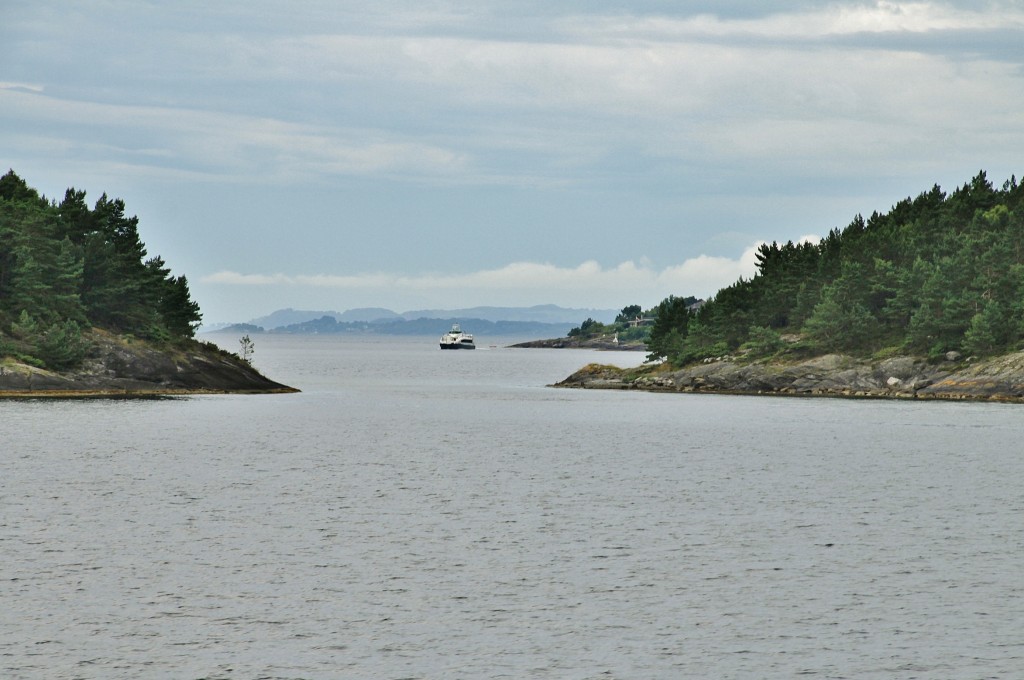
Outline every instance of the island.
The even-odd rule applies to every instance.
[[[148,257],[138,231],[138,217],[126,217],[124,201],[102,195],[91,208],[85,203],[85,192],[69,188],[59,203],[42,196],[11,170],[0,178],[0,397],[137,397],[223,393],[285,393],[299,390],[264,377],[245,358],[194,338],[202,317],[198,305],[191,297],[186,276],[175,276],[160,256]]]
[[[866,219],[858,214],[845,229],[834,228],[820,241],[761,244],[757,252],[757,273],[721,290],[696,309],[686,298],[670,296],[649,313],[654,318],[647,339],[647,364],[630,370],[592,363],[556,384],[561,387],[716,393],[972,400],[1024,402],[1024,188],[1013,176],[997,190],[982,172],[948,195],[937,186]]]

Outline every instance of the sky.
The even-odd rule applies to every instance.
[[[447,0],[237,0],[0,0],[0,173],[10,168],[47,197],[60,200],[68,187],[123,199],[150,251],[186,277],[208,323],[245,321],[280,308],[339,310],[376,306],[396,310],[553,304],[589,308],[652,307],[669,295],[704,297],[755,272],[754,253],[761,242],[813,239],[938,185],[949,192],[984,170],[996,186],[1024,169],[1024,2],[936,2],[607,0]]]

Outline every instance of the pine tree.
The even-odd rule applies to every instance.
[[[86,349],[81,329],[96,325],[144,337],[174,340],[193,337],[201,318],[198,304],[192,300],[185,276],[173,277],[161,257],[146,259],[146,249],[138,230],[138,217],[127,217],[123,201],[102,196],[90,210],[83,191],[68,188],[60,204],[50,203],[11,171],[0,177],[0,336],[9,335],[13,340],[0,340],[1,352],[17,351],[25,357],[35,357],[48,365],[66,367],[80,360]]]
[[[688,309],[688,299],[670,295],[657,306],[653,311],[655,318],[647,343],[649,353],[648,360],[655,360],[667,357],[673,354],[673,348],[678,345],[678,338],[670,338],[673,330],[678,337],[685,337],[690,317]]]
[[[199,305],[191,299],[188,283],[185,275],[174,278],[165,279],[162,295],[159,304],[159,309],[164,325],[173,336],[180,337],[193,337],[202,319]]]

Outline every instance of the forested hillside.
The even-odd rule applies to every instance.
[[[160,256],[149,257],[138,233],[138,218],[125,216],[125,202],[102,195],[90,210],[85,192],[70,188],[59,203],[44,198],[11,170],[0,178],[0,356],[14,356],[23,361],[57,370],[79,364],[88,348],[81,332],[93,326],[162,343],[171,343],[193,337],[201,318],[198,304],[191,299],[186,276],[173,276]]]
[[[818,243],[762,244],[757,255],[757,274],[723,289],[695,313],[688,313],[684,299],[670,297],[661,303],[648,346],[652,357],[663,357],[676,366],[741,350],[751,357],[820,354],[834,352],[880,357],[904,353],[937,358],[952,350],[981,356],[1021,349],[1024,336],[1024,189],[1013,177],[996,190],[983,172],[947,196],[938,186],[893,206],[889,212],[855,217],[845,229],[834,229]]]

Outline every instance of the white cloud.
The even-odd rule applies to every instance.
[[[621,299],[642,301],[643,305],[653,305],[670,294],[708,297],[742,277],[751,278],[756,272],[755,253],[761,242],[749,246],[737,259],[702,255],[660,270],[645,262],[626,261],[607,269],[595,261],[586,261],[575,267],[562,267],[547,263],[517,262],[495,269],[455,274],[430,273],[413,276],[383,273],[372,273],[351,275],[251,274],[223,271],[201,277],[200,283],[210,285],[251,286],[283,286],[297,288],[323,288],[354,292],[376,300],[409,298],[437,300],[436,304],[442,304],[456,293],[463,299],[468,291],[476,299],[471,304],[495,304],[499,300],[514,304],[536,304],[538,300],[566,305],[600,307],[614,304]],[[802,239],[814,241],[818,237],[810,236]]]
[[[813,39],[865,33],[1001,30],[1024,27],[1024,13],[1018,5],[1005,6],[996,11],[990,8],[981,11],[960,9],[939,2],[889,2],[883,1],[846,4],[830,3],[799,13],[791,12],[770,14],[754,19],[730,19],[711,14],[702,14],[679,19],[670,17],[573,17],[562,22],[565,33],[587,36],[594,39],[674,41],[756,37],[774,39]]]
[[[294,283],[294,278],[283,274],[245,274],[229,271],[221,271],[202,277],[201,282],[213,284],[238,285],[257,285],[261,286],[270,285],[290,285]]]
[[[0,81],[0,90],[21,90],[39,93],[44,91],[44,89],[42,85],[17,82],[4,81]]]
[[[714,287],[715,290],[734,282],[740,277],[750,278],[756,272],[756,263],[755,256],[757,249],[761,244],[757,243],[746,249],[738,259],[702,255],[685,261],[681,264],[669,267],[657,274],[656,280],[663,289],[676,291],[693,290],[707,291],[709,282],[719,281],[724,282]]]

